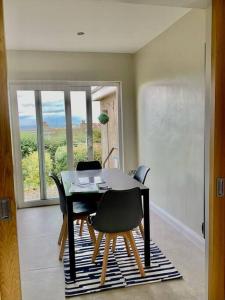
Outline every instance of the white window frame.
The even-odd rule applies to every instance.
[[[21,166],[22,158],[20,147],[20,133],[18,113],[17,94],[17,90],[32,90],[39,94],[34,98],[40,97],[40,91],[64,91],[64,92],[66,123],[66,129],[67,145],[68,149],[72,149],[73,139],[72,132],[71,113],[70,98],[70,91],[86,91],[87,100],[87,130],[90,138],[87,142],[89,145],[88,158],[92,159],[93,152],[91,149],[90,145],[92,145],[92,132],[91,128],[92,124],[91,90],[91,86],[113,86],[117,87],[118,113],[118,133],[119,155],[119,160],[120,168],[124,169],[123,133],[122,104],[122,86],[121,82],[97,81],[45,81],[17,80],[15,81],[9,81],[10,111],[12,141],[13,147],[14,177],[16,200],[19,208],[48,205],[54,205],[59,203],[58,199],[52,199],[29,201],[24,201],[23,179]],[[72,171],[74,162],[72,150],[68,151],[68,169]],[[42,129],[40,125],[38,135],[42,134]],[[46,192],[43,183],[44,190],[40,191],[42,195]],[[43,164],[39,167],[43,169],[44,165]]]

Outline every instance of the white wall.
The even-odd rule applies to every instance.
[[[197,233],[201,235],[201,224],[203,220],[204,176],[204,66],[205,22],[205,10],[193,10],[138,52],[134,57],[136,77],[138,125],[138,161],[147,165],[152,169],[146,183],[151,187],[150,198],[157,205],[192,229]]]
[[[134,85],[134,75],[132,55],[128,54],[80,53],[36,51],[7,51],[8,63],[8,76],[9,80],[61,80],[84,81],[122,81],[122,98],[123,120],[124,144],[124,161],[125,169],[128,170],[135,168],[137,163],[136,142],[136,115],[135,108]]]

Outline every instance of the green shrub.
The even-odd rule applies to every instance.
[[[81,143],[83,144],[79,144],[73,147],[75,148],[73,148],[74,157],[75,167],[79,161],[86,161],[87,159],[87,147],[86,143]]]
[[[60,146],[66,145],[66,140],[63,133],[57,135],[57,134],[58,133],[53,131],[51,135],[47,136],[44,140],[45,150],[49,152],[51,158],[54,164],[56,149]],[[32,132],[22,132],[21,135],[21,146],[22,158],[23,158],[37,150],[37,138],[36,133]],[[56,136],[53,136],[55,132]]]
[[[34,190],[40,187],[39,171],[39,166],[37,146],[36,135],[32,132],[23,132],[21,136],[22,166],[24,182],[24,186],[25,190]],[[53,184],[52,180],[49,179],[48,175],[50,171],[60,174],[60,172],[67,169],[67,150],[66,141],[62,136],[58,136],[54,137],[52,136],[45,139],[45,174],[48,186]],[[86,141],[82,143],[77,143],[73,148],[75,167],[79,161],[83,161],[87,160],[87,148]],[[101,133],[99,129],[94,129],[93,133],[94,143],[94,159],[101,161]],[[83,139],[85,140],[83,135]]]
[[[67,170],[67,147],[65,146],[62,146],[58,147],[55,153],[55,166],[54,173],[55,171],[58,175],[61,171],[66,170]]]
[[[67,170],[67,147],[65,146],[61,146],[60,148],[59,146],[55,154],[55,167],[54,171],[58,174],[62,171],[65,170]],[[87,147],[86,143],[84,143],[74,146],[73,150],[74,154],[74,161],[75,167],[79,161],[86,161],[87,159]],[[99,160],[101,163],[101,144],[97,143],[95,144],[94,145],[94,158],[95,160]]]
[[[87,129],[85,127],[79,128],[81,127],[74,127],[73,130],[73,142],[76,144],[86,143],[87,135]]]
[[[102,156],[101,149],[101,145],[100,143],[96,143],[93,145],[94,151],[94,160],[97,160],[101,162],[102,164]]]
[[[87,155],[87,147],[86,142],[85,144],[81,144],[74,146],[73,153],[74,151],[74,156],[75,168],[79,161],[86,161],[88,160]],[[94,151],[94,160],[102,161],[101,154],[101,145],[100,143],[96,143],[93,145]]]
[[[101,143],[101,129],[99,128],[93,128],[93,143]]]
[[[62,146],[65,146],[66,144],[66,139],[63,137],[58,136],[54,137],[52,136],[49,138],[44,139],[45,151],[48,151],[50,155],[51,159],[53,163],[53,168],[56,168],[56,161],[55,161],[57,149]]]
[[[22,159],[22,169],[23,173],[24,183],[25,190],[37,189],[40,185],[39,171],[39,167],[38,152],[36,151]],[[49,173],[52,169],[52,162],[49,153],[45,153],[45,174],[47,181],[48,184],[51,184],[51,180],[48,176]]]
[[[29,155],[33,153],[35,151],[37,151],[37,139],[35,134],[31,133],[26,133],[28,134],[21,134],[21,148],[22,158],[24,158]]]

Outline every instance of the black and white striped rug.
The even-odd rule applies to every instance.
[[[69,278],[69,265],[68,244],[66,244],[64,259],[65,283],[66,283],[65,292],[66,297],[70,297],[102,291],[109,289],[127,287],[137,285],[183,278],[181,275],[160,250],[155,243],[151,242],[151,268],[145,268],[145,277],[141,277],[133,255],[128,258],[123,238],[117,238],[117,245],[116,250],[113,254],[110,250],[108,260],[108,264],[106,276],[106,280],[104,286],[100,287],[100,277],[102,269],[102,264],[104,248],[104,238],[102,241],[99,254],[95,263],[91,263],[91,259],[93,251],[93,246],[85,225],[82,238],[78,236],[79,229],[79,225],[74,225],[76,238],[75,241],[77,278],[76,283],[72,283]],[[143,243],[143,239],[139,232],[133,231],[135,240],[142,262],[144,261]]]

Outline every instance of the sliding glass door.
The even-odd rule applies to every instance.
[[[109,152],[109,140],[114,141],[112,146],[118,147],[117,138],[114,134],[109,137],[105,133],[105,125],[100,124],[98,117],[105,106],[104,101],[100,98],[93,96],[95,92],[90,86],[74,87],[60,85],[52,86],[42,84],[37,86],[33,85],[14,85],[11,89],[11,117],[14,152],[15,172],[15,178],[17,197],[19,201],[19,207],[22,207],[57,203],[58,193],[53,181],[49,177],[49,173],[53,172],[59,175],[62,170],[74,170],[79,160],[90,160],[97,159],[103,163]],[[118,128],[116,123],[113,127]],[[111,120],[115,119],[111,116]]]
[[[73,150],[74,162],[75,168],[77,163],[81,160],[93,160],[92,133],[92,128],[91,124],[92,114],[90,108],[90,90],[86,89],[80,90],[74,90],[70,92],[71,107],[72,125],[72,130]]]
[[[40,160],[38,148],[38,134],[37,121],[36,106],[35,91],[18,90],[17,93],[18,115],[19,119],[19,134],[20,152],[17,153],[19,157],[19,161],[17,163],[21,162],[21,168],[23,180],[24,197],[24,201],[34,201],[40,199],[41,195],[40,186],[40,166],[39,162]]]
[[[58,174],[63,170],[67,169],[67,146],[66,125],[65,100],[64,91],[17,90],[16,90],[18,113],[20,144],[20,158],[22,175],[23,197],[24,202],[37,201],[57,198],[58,194],[55,186],[52,181],[48,176],[50,172],[54,172]]]
[[[52,199],[58,197],[58,193],[55,185],[49,177],[49,173],[53,172],[59,175],[62,170],[67,170],[67,147],[66,126],[65,103],[64,91],[40,91],[40,100],[39,123],[43,125],[40,126],[40,150],[42,159],[40,162],[42,169],[42,175],[41,173],[43,191],[42,195],[42,199]]]

